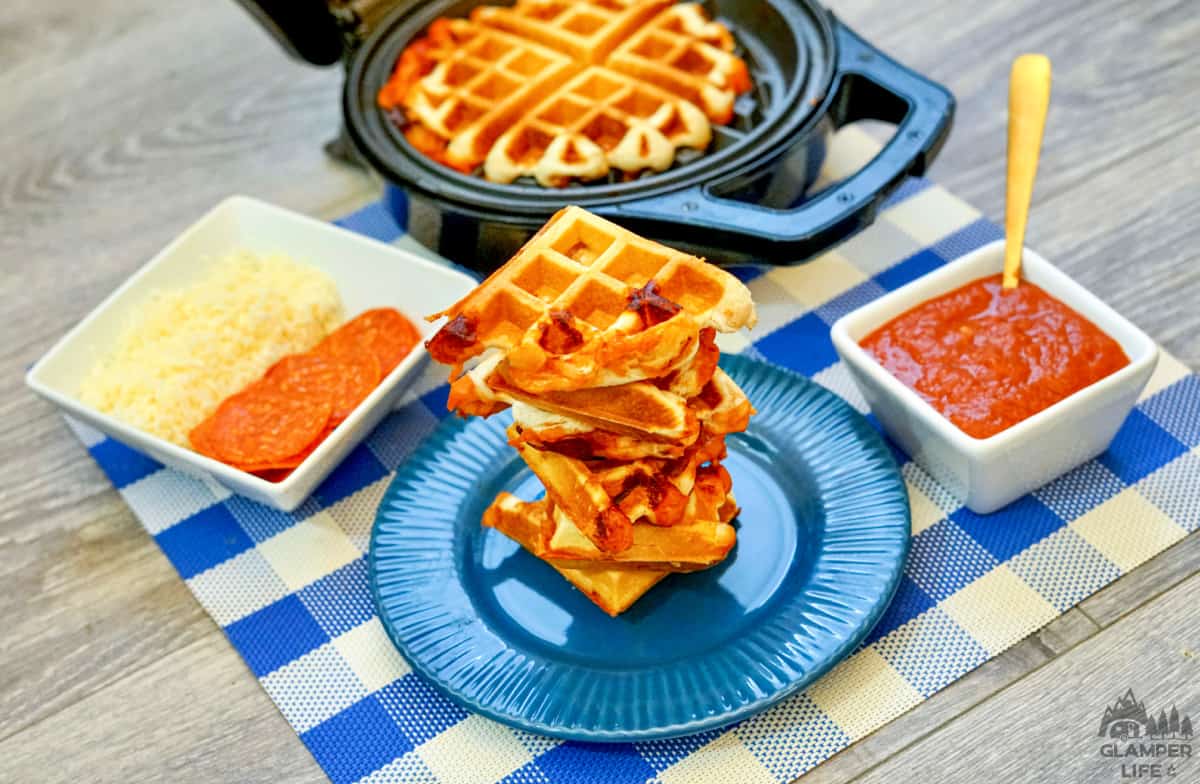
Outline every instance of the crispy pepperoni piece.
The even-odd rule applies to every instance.
[[[546,444],[537,444],[540,448],[580,460],[589,460],[596,458],[595,449],[591,442],[585,438],[579,437],[569,437]]]
[[[407,94],[418,81],[435,67],[436,63],[429,40],[422,39],[417,41],[402,52],[388,80],[380,90],[377,96],[377,105],[386,110],[394,110],[402,107]]]
[[[313,352],[287,356],[277,362],[265,375],[264,379],[285,394],[310,395],[330,395],[332,406],[330,424],[335,425],[346,419],[380,382],[379,362],[374,354],[361,350],[356,353]]]
[[[478,344],[475,320],[470,316],[459,314],[450,320],[431,338],[425,344],[431,356],[437,361],[443,364],[457,365],[483,350]]]
[[[542,326],[542,335],[539,342],[542,347],[551,354],[561,355],[575,351],[582,347],[584,343],[583,335],[575,325],[574,318],[570,312],[559,310],[552,310],[549,315],[551,319]]]
[[[681,310],[681,306],[661,295],[658,290],[658,285],[656,281],[650,279],[642,288],[633,290],[629,295],[627,309],[638,313],[641,317],[644,327],[651,327],[668,320]]]
[[[278,463],[301,453],[318,439],[327,426],[332,410],[332,395],[325,393],[285,394],[263,378],[222,402],[214,413],[192,431],[189,438],[197,451],[231,465],[265,465]]]
[[[379,363],[380,378],[386,376],[407,356],[420,340],[420,333],[412,323],[393,308],[380,308],[366,311],[340,327],[328,336],[314,349],[314,353],[327,353],[339,356],[366,351],[374,355]]]

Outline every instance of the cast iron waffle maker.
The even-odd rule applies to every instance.
[[[944,87],[902,66],[869,44],[813,0],[707,0],[706,10],[731,30],[754,79],[754,90],[738,99],[732,124],[714,127],[715,142],[704,153],[680,154],[672,168],[626,181],[616,178],[547,189],[527,179],[503,185],[445,167],[415,150],[375,100],[402,50],[440,16],[466,16],[481,0],[328,0],[243,0],[294,55],[319,65],[343,60],[348,71],[342,98],[345,128],[356,153],[383,177],[388,208],[419,242],[453,260],[486,273],[500,266],[562,206],[576,204],[617,221],[639,233],[723,264],[794,264],[806,260],[869,225],[886,197],[908,176],[922,174],[943,143],[951,127],[955,99]],[[829,135],[838,128],[861,119],[896,124],[896,132],[874,159],[849,178],[814,194],[806,193],[820,169]]]

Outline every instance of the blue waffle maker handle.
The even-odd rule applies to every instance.
[[[892,138],[862,170],[791,209],[778,209],[717,196],[721,183],[707,183],[664,195],[622,203],[598,211],[633,224],[643,221],[660,226],[671,224],[687,233],[722,235],[719,244],[743,249],[771,263],[800,263],[870,225],[884,200],[908,175],[921,175],[949,133],[955,105],[951,92],[891,59],[834,18],[834,33],[838,48],[837,69],[830,89],[829,115],[837,127],[861,119],[876,119],[898,124]]]

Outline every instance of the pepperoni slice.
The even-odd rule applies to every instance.
[[[263,475],[277,473],[285,474],[297,467],[314,452],[319,445],[333,432],[334,428],[332,425],[325,428],[312,443],[299,453],[290,457],[269,463],[247,464],[237,464],[232,467],[248,472]]]
[[[263,469],[250,472],[269,482],[276,483],[281,482],[288,478],[294,470],[291,468],[285,468],[281,469]]]
[[[335,354],[315,351],[305,354],[289,355],[278,361],[265,375],[265,381],[284,393],[301,397],[329,395],[332,406],[330,424],[335,425],[346,419],[380,382],[380,364],[373,354],[361,350],[356,353]]]
[[[378,360],[381,377],[386,376],[410,353],[420,340],[420,333],[412,323],[393,308],[379,308],[366,311],[340,327],[328,336],[314,349],[314,353],[330,353],[336,356],[369,352]]]
[[[368,310],[329,335],[311,352],[286,356],[269,369],[264,377],[222,402],[215,412],[194,428],[188,437],[196,451],[271,481],[281,481],[306,459],[333,429],[348,417],[394,367],[408,354],[421,338],[417,328],[394,308]]]
[[[285,394],[263,379],[223,401],[212,415],[193,430],[189,438],[197,451],[234,466],[254,466],[276,464],[300,454],[316,441],[326,427],[332,411],[332,394]]]

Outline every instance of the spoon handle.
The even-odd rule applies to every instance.
[[[1040,152],[1051,88],[1051,65],[1048,58],[1039,54],[1026,54],[1018,57],[1013,64],[1010,81],[1006,210],[1006,238],[1003,287],[1009,289],[1017,286],[1028,216]]]

